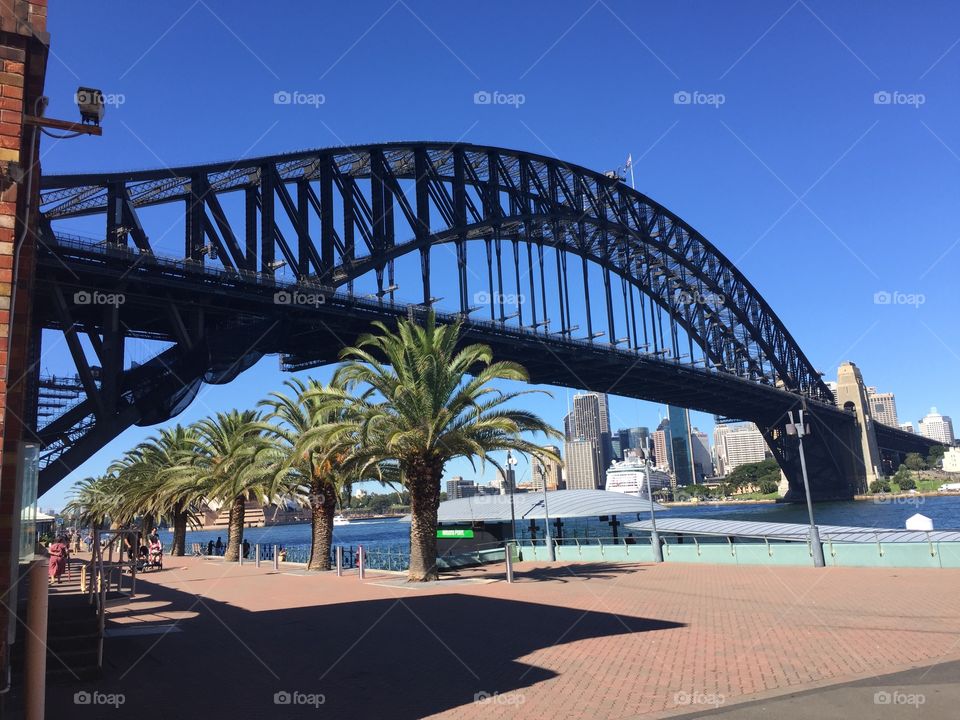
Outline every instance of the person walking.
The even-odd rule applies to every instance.
[[[216,554],[222,556],[224,547],[221,537],[218,536],[215,544]]]
[[[214,552],[214,542],[212,539],[208,541],[207,548],[207,556],[213,556]]]
[[[246,537],[243,541],[243,559],[249,559],[250,544]]]
[[[60,536],[48,547],[49,557],[49,578],[51,585],[54,581],[60,584],[69,556],[69,548],[65,541],[64,537]]]

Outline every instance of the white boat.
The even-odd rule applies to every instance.
[[[333,520],[334,527],[335,526],[349,525],[351,521],[342,515],[336,515]]]

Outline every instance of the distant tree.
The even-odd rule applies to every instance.
[[[440,502],[444,502],[448,500],[448,496],[446,492],[445,491],[441,491],[440,496]]]
[[[908,469],[916,471],[922,470],[927,468],[927,461],[918,453],[907,453],[904,463]]]
[[[869,490],[873,494],[889,492],[890,490],[890,483],[885,480],[876,480],[870,483]]]
[[[927,461],[930,468],[937,467],[941,462],[946,450],[946,447],[942,445],[934,445],[929,451]]]
[[[761,479],[758,484],[760,492],[764,494],[768,494],[776,492],[779,486],[778,482],[768,478]]]
[[[901,479],[897,480],[897,484],[898,484],[901,490],[909,490],[916,489],[917,485],[916,481],[911,477],[908,476]]]

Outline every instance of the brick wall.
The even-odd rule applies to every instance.
[[[0,606],[0,678],[6,677],[5,667],[9,657],[6,630],[9,619],[4,611],[7,606],[16,607],[16,588],[12,583],[18,560],[18,540],[14,532],[20,512],[17,506],[17,461],[24,430],[25,398],[29,373],[30,323],[29,303],[33,280],[34,236],[40,172],[33,149],[33,130],[23,125],[23,114],[32,114],[36,101],[43,93],[49,39],[46,30],[47,0],[0,0],[0,164],[0,592],[5,600]],[[28,203],[25,180],[17,173],[11,173],[11,163],[14,170],[29,171],[33,165],[32,201]],[[16,243],[23,231],[22,221],[29,205],[31,211],[24,242],[17,254]],[[11,307],[15,275],[17,286],[15,306]]]

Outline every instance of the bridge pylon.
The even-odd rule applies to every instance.
[[[863,378],[859,369],[853,362],[843,362],[838,369],[837,394],[837,406],[855,414],[857,428],[859,432],[859,446],[863,468],[862,476],[858,478],[858,492],[867,492],[870,484],[879,478],[881,461],[875,423],[872,417]]]

